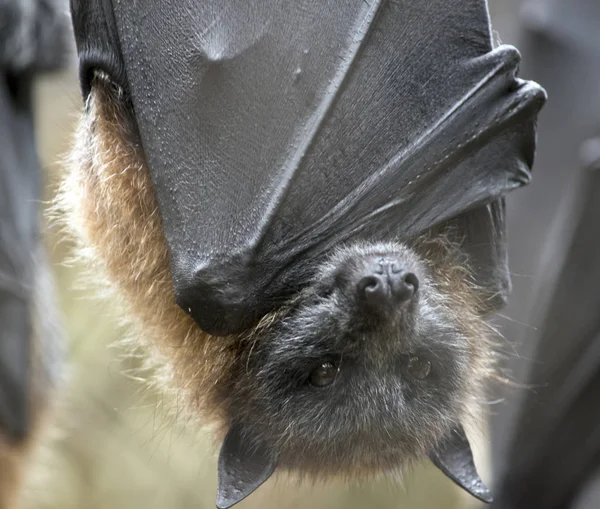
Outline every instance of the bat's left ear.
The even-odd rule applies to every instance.
[[[431,461],[447,476],[459,486],[480,500],[486,503],[491,503],[493,500],[491,493],[480,478],[476,470],[470,445],[463,427],[460,425],[453,429],[430,455]]]
[[[271,457],[266,448],[245,442],[239,426],[233,425],[227,434],[222,445],[218,462],[218,478],[217,509],[226,509],[241,501],[252,493],[266,481],[271,476],[275,469],[276,463]]]

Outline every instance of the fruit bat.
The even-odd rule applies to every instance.
[[[534,153],[536,117],[546,96],[539,85],[516,77],[520,56],[515,48],[493,44],[486,1],[287,1],[215,2],[186,0],[166,6],[160,1],[72,0],[71,5],[85,107],[69,172],[57,202],[70,214],[71,225],[128,302],[134,315],[166,340],[185,338],[168,352],[176,381],[206,413],[217,414],[224,425],[219,465],[218,507],[229,507],[251,493],[277,469],[309,471],[322,476],[350,470],[392,469],[399,457],[429,454],[433,462],[464,488],[485,501],[491,498],[477,475],[459,416],[471,375],[485,371],[485,347],[472,339],[484,335],[474,315],[484,315],[502,306],[510,287],[504,232],[504,194],[529,182]],[[465,277],[457,253],[427,237],[437,228],[446,237],[456,236],[472,270]],[[481,299],[462,287],[471,280]],[[441,256],[441,273],[429,261]]]

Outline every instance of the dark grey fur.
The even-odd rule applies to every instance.
[[[400,244],[356,245],[340,250],[320,270],[312,285],[273,323],[257,330],[243,345],[233,380],[225,389],[224,400],[229,402],[230,422],[240,430],[245,446],[263,449],[279,467],[312,474],[369,474],[377,471],[399,469],[412,459],[427,453],[440,437],[459,421],[464,402],[470,393],[470,341],[453,308],[452,297],[441,291],[428,264],[412,250]],[[383,315],[374,316],[363,308],[357,297],[356,282],[364,270],[364,264],[374,255],[394,257],[419,278],[419,290],[411,302]],[[311,372],[321,362],[331,358],[340,359],[341,367],[335,382],[329,387],[317,388],[307,383]],[[415,379],[407,371],[408,356],[414,353],[432,362],[432,373],[424,380]]]

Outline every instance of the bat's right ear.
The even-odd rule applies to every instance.
[[[254,444],[250,445],[244,440],[239,426],[233,425],[227,434],[222,445],[218,462],[218,480],[217,509],[227,509],[247,497],[265,482],[271,476],[275,469],[277,463],[272,458],[266,448]]]

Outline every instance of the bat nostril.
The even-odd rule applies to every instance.
[[[389,275],[390,285],[392,290],[391,293],[396,303],[402,303],[407,302],[412,299],[418,289],[419,283],[417,276],[414,273],[402,271],[395,272],[392,268]]]
[[[404,282],[406,286],[411,287],[412,287],[412,290],[413,294],[417,292],[419,288],[419,281],[417,276],[413,273],[409,272],[404,275]]]
[[[374,275],[368,275],[360,279],[357,285],[359,292],[371,291],[378,286],[380,278]]]
[[[359,297],[363,298],[369,305],[378,306],[384,305],[387,299],[388,289],[388,285],[385,275],[375,274],[371,274],[362,277],[357,284],[357,289]]]

